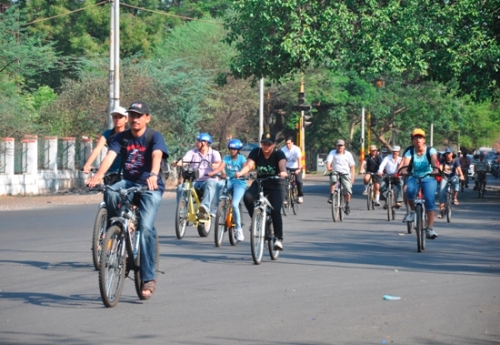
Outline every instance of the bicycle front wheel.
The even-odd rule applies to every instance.
[[[393,195],[392,191],[388,191],[387,194],[386,200],[387,208],[387,220],[390,221],[391,221],[392,214],[394,205],[393,204]]]
[[[275,250],[274,247],[274,239],[275,239],[274,235],[274,231],[272,221],[273,220],[269,219],[269,223],[267,231],[267,236],[268,248],[270,256],[272,260],[277,260],[279,256],[280,252],[280,250]]]
[[[126,251],[125,247],[126,241],[124,236],[120,227],[116,226],[112,226],[107,230],[103,245],[101,255],[99,274],[99,287],[102,300],[106,307],[114,307],[118,302],[122,293],[126,269]]]
[[[290,201],[291,203],[290,196],[290,189],[289,184],[286,188],[285,198],[283,204],[282,208],[282,212],[284,216],[287,216],[287,211],[290,207]]]
[[[447,222],[449,223],[451,222],[452,204],[452,194],[450,193],[447,194],[446,212]]]
[[[336,222],[340,221],[340,202],[339,193],[338,191],[334,191],[332,198],[332,217],[334,222]]]
[[[423,217],[423,213],[422,206],[420,205],[416,205],[415,208],[415,217],[416,227],[417,245],[417,249],[419,253],[423,250],[423,246],[422,241],[423,237],[422,235],[424,231]]]
[[[372,206],[372,187],[369,183],[367,186],[366,192],[367,202],[367,210],[370,210]]]
[[[297,187],[295,186],[291,189],[290,190],[290,199],[291,205],[294,215],[297,215],[298,213],[298,194]]]
[[[142,295],[142,280],[140,272],[140,248],[137,254],[137,255],[135,271],[134,279],[134,283],[137,296],[142,300],[148,299]],[[159,241],[158,233],[156,233],[155,256],[155,271],[157,272],[159,269],[160,256]]]
[[[188,197],[186,191],[183,191],[177,205],[176,212],[176,220],[175,227],[176,235],[178,239],[182,239],[185,234],[187,224],[187,220],[189,211],[188,210]]]
[[[339,216],[339,220],[342,221],[344,217],[345,207],[345,196],[340,190],[338,194],[339,204],[338,212]]]
[[[100,264],[100,259],[101,251],[106,230],[107,226],[107,208],[103,207],[99,209],[99,210],[96,216],[93,232],[92,247],[92,255],[94,267],[97,270],[99,270]]]
[[[253,213],[251,229],[250,240],[252,257],[255,264],[259,265],[262,261],[263,253],[265,238],[265,214],[261,208],[256,208]]]
[[[226,217],[228,218],[231,217],[231,221],[229,223],[231,223],[231,227],[228,230],[228,234],[230,243],[232,246],[236,246],[238,242],[236,241],[235,236],[235,229],[236,225],[234,221],[234,211],[231,205],[230,206]],[[240,221],[242,220],[243,212],[242,205],[241,202],[238,206],[240,215]],[[226,220],[226,225],[228,222]]]
[[[227,200],[220,200],[217,210],[215,221],[214,236],[214,240],[216,247],[220,247],[223,240],[224,234],[227,230],[226,224],[226,220],[228,212],[228,205]]]

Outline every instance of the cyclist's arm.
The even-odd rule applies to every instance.
[[[434,167],[440,167],[438,168],[442,169],[440,164],[437,158],[437,154],[432,154],[431,157],[431,167],[433,167],[433,173],[435,169],[436,170]]]
[[[460,180],[464,180],[464,175],[462,171],[461,167],[457,167],[456,170],[456,171],[458,175]]]
[[[361,162],[361,166],[359,172],[361,174],[363,174],[365,172],[366,162],[366,160],[363,160],[362,164]]]
[[[379,176],[382,176],[385,168],[388,163],[388,159],[384,158],[382,162],[379,167],[378,172],[377,172]]]
[[[218,167],[213,170],[213,171],[208,173],[207,175],[212,176],[216,175],[217,173],[221,172],[223,176],[225,176],[225,172],[224,170],[226,165],[223,160],[218,166]]]
[[[350,170],[351,179],[351,183],[353,184],[355,179],[355,165],[351,165]]]
[[[160,170],[161,160],[163,156],[163,152],[160,150],[156,150],[152,152],[152,161],[151,174],[147,179],[146,181],[148,185],[148,189],[150,190],[154,190],[158,189],[157,180],[158,182],[158,174]]]
[[[117,155],[117,153],[113,151],[110,150],[106,155],[101,164],[97,172],[88,182],[88,186],[92,188],[101,183],[102,180],[105,174],[108,170],[109,168],[112,164]]]
[[[279,173],[278,175],[283,178],[286,178],[288,175],[286,167],[286,159],[281,159],[278,163],[280,172]]]
[[[97,157],[100,154],[106,143],[106,138],[103,136],[101,136],[97,143],[96,147],[95,147],[85,164],[83,168],[84,173],[89,173],[91,169],[91,165]]]
[[[251,170],[255,163],[252,159],[247,158],[247,162],[244,165],[240,171],[235,173],[235,177],[238,178],[246,174]]]

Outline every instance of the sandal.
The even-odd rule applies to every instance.
[[[454,199],[453,202],[454,205],[459,205],[459,203],[457,199]]]
[[[156,280],[150,280],[152,281],[144,282],[141,289],[141,291],[142,297],[146,300],[150,298],[153,294],[155,290],[155,286]]]
[[[441,210],[437,216],[437,218],[441,219],[442,217],[443,219],[444,211],[445,210]]]

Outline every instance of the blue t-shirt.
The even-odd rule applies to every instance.
[[[148,128],[143,135],[137,138],[130,134],[128,136],[127,152],[126,159],[124,166],[123,175],[124,179],[130,181],[147,186],[146,180],[150,175],[152,164],[152,152],[156,150],[161,150],[164,154],[168,154],[168,150],[163,137],[159,132],[155,132],[150,143],[151,148],[147,148],[146,135]],[[130,131],[125,131],[116,135],[114,139],[111,143],[109,149],[117,153],[121,152],[121,145],[125,136]],[[158,175],[158,187],[162,194],[165,188],[164,181],[162,180],[160,175]]]
[[[424,147],[424,153],[419,157],[414,151],[413,160],[413,175],[417,177],[421,177],[431,173],[433,169],[429,160],[428,162],[426,151],[428,147]],[[434,148],[430,148],[429,154],[432,158],[432,155],[437,154],[437,152]],[[411,150],[408,150],[404,156],[411,158]]]
[[[451,162],[446,161],[446,159],[442,158],[440,163],[442,166],[442,170],[445,175],[449,178],[456,176],[456,169],[461,166],[458,160],[459,159],[454,159],[453,158]]]
[[[119,151],[117,156],[108,170],[107,173],[117,173],[119,170],[121,162],[121,155]],[[102,133],[102,135],[106,140],[106,145],[109,149],[110,144],[114,139],[114,132],[113,134],[114,129],[108,129]]]
[[[242,186],[246,186],[246,181],[237,179],[234,178],[235,173],[241,171],[242,168],[244,164],[247,160],[246,159],[243,155],[239,154],[238,154],[236,158],[236,160],[233,160],[230,155],[228,155],[223,158],[223,162],[225,163],[225,169],[227,177],[230,179],[233,184],[242,185]]]

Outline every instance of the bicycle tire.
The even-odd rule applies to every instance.
[[[294,187],[290,190],[290,196],[291,204],[294,215],[297,215],[298,213],[298,199],[297,195],[298,195],[297,187],[296,186],[292,186]]]
[[[422,233],[424,232],[423,225],[422,206],[420,205],[416,205],[415,208],[415,218],[416,226],[417,246],[417,251],[420,253],[422,250]]]
[[[236,246],[238,243],[235,238],[235,227],[236,226],[231,226],[228,231],[228,235],[230,243],[232,246]],[[228,213],[228,217],[230,213],[232,218],[231,220],[231,224],[234,225],[232,224],[236,225],[234,222],[234,211],[231,205],[230,205]],[[240,221],[242,220],[243,212],[242,208],[242,204],[241,203],[237,206],[239,207],[240,215]]]
[[[124,235],[123,237],[122,229],[118,226],[114,225],[107,230],[105,238],[103,242],[103,249],[101,252],[101,256],[99,274],[99,288],[102,301],[106,307],[114,307],[119,301],[123,288],[127,263],[126,260],[126,251],[124,247],[126,244]]]
[[[406,222],[407,226],[407,232],[408,234],[412,234],[414,225],[414,222]]]
[[[98,211],[95,219],[93,232],[92,243],[92,255],[93,263],[95,270],[99,270],[100,264],[100,258],[101,250],[107,226],[107,210],[105,207],[101,207]]]
[[[280,250],[275,250],[274,247],[274,231],[272,221],[272,219],[269,223],[267,231],[267,236],[268,248],[270,256],[272,260],[276,260],[279,258]]]
[[[226,218],[228,214],[228,207],[227,200],[220,200],[218,206],[215,220],[214,231],[214,241],[216,247],[220,247],[223,240],[224,234],[227,230],[226,222]]]
[[[175,226],[176,236],[179,240],[183,238],[185,234],[187,223],[188,223],[187,218],[189,212],[188,207],[188,199],[187,192],[183,191],[180,198],[176,208],[176,219]]]
[[[264,244],[265,240],[265,216],[261,208],[256,208],[253,213],[251,229],[250,238],[251,250],[252,258],[255,264],[258,265],[261,263],[263,255]]]
[[[285,199],[282,206],[282,212],[284,216],[287,216],[287,209],[290,208],[290,189],[288,184],[286,188]]]
[[[391,222],[391,218],[394,205],[393,204],[393,195],[392,191],[388,191],[387,194],[386,200],[387,206],[387,220]]]
[[[211,229],[211,220],[207,222],[202,222],[198,223],[197,230],[200,237],[208,237],[210,233]]]
[[[369,211],[371,207],[372,199],[372,187],[369,183],[367,186],[367,191],[366,189],[367,195],[367,210]]]
[[[345,204],[345,195],[339,191],[339,220],[342,221],[344,217],[343,213],[345,209],[344,210]]]
[[[338,191],[334,191],[332,198],[332,217],[334,222],[336,222],[340,221],[340,214],[339,216],[340,207],[339,203],[340,201],[338,195]]]
[[[139,299],[144,300],[148,299],[150,296],[145,298],[142,294],[142,280],[140,272],[140,248],[137,254],[137,255],[134,277],[134,282],[136,293],[139,298]],[[156,233],[155,256],[155,271],[158,271],[159,269],[160,256],[159,241],[158,233]]]
[[[446,208],[446,212],[447,222],[449,223],[451,222],[452,204],[452,197],[451,193],[448,193],[447,196]]]

